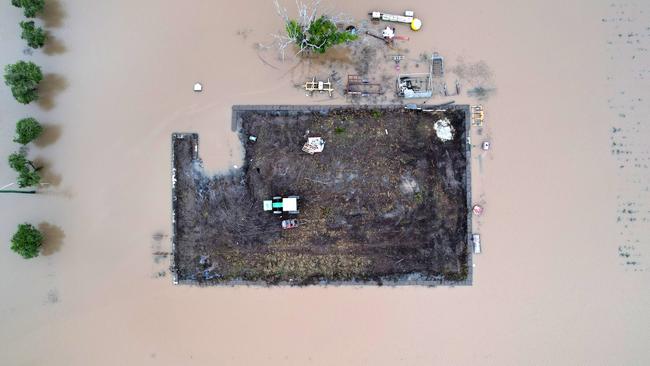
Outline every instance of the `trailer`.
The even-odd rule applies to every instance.
[[[328,92],[330,97],[331,97],[334,90],[331,83],[329,77],[326,82],[324,81],[316,81],[315,76],[312,81],[307,81],[304,85],[304,89],[311,94],[316,91],[321,92]]]
[[[414,12],[408,10],[404,12],[404,15],[399,15],[384,13],[377,11],[370,12],[371,20],[376,21],[385,21],[403,23],[410,24],[410,26],[413,31],[417,31],[421,29],[422,23],[420,19],[414,17]]]
[[[444,60],[442,56],[441,56],[436,52],[434,52],[432,56],[432,75],[435,77],[443,77],[444,75]]]
[[[368,80],[364,79],[358,75],[348,75],[348,79],[346,88],[345,93],[352,96],[360,96],[364,97],[366,96],[383,94],[383,91],[381,85],[377,83],[373,83]]]

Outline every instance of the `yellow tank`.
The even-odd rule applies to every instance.
[[[421,28],[422,24],[421,20],[417,18],[413,18],[413,19],[410,25],[412,30],[414,31],[418,31]]]

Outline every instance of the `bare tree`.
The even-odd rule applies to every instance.
[[[320,4],[320,0],[314,0],[309,3],[304,2],[300,0],[296,0],[297,16],[295,19],[290,18],[286,9],[280,5],[279,0],[274,0],[274,4],[278,15],[283,21],[285,33],[279,34],[271,34],[275,41],[270,45],[258,45],[263,48],[277,48],[280,52],[282,58],[284,61],[286,48],[295,46],[298,50],[296,55],[313,51],[323,53],[328,47],[356,39],[357,35],[347,32],[341,32],[337,30],[336,23],[350,19],[341,14],[334,16],[317,15]]]

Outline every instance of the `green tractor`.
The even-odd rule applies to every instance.
[[[298,200],[301,198],[298,196],[290,196],[286,197],[276,196],[269,200],[264,200],[263,205],[264,211],[270,211],[277,215],[288,214],[296,215],[299,213],[298,206]]]

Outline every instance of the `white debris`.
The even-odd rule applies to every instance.
[[[204,89],[203,88],[202,84],[197,82],[197,83],[194,84],[193,89],[196,92],[200,92]]]
[[[412,194],[420,191],[420,188],[417,182],[412,176],[408,175],[401,177],[400,187],[400,191],[405,194]]]
[[[454,131],[453,127],[447,118],[436,121],[434,125],[434,129],[436,130],[437,137],[442,141],[449,141],[453,139],[453,135]]]
[[[480,235],[478,234],[473,234],[472,236],[472,240],[474,247],[474,253],[476,254],[480,254],[481,252],[481,246]]]
[[[382,32],[382,36],[385,38],[391,39],[394,38],[395,35],[393,29],[387,26]]]
[[[325,142],[321,137],[309,137],[307,142],[304,145],[302,149],[303,151],[313,155],[314,153],[318,153],[322,152],[324,148]]]

